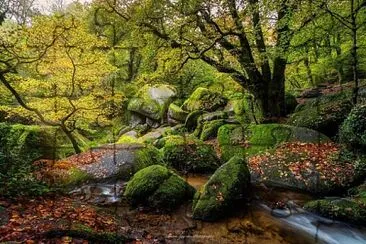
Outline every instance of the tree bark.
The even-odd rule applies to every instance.
[[[65,124],[61,124],[60,127],[61,129],[65,134],[68,138],[72,144],[74,150],[76,154],[78,154],[82,152],[82,151],[79,146],[78,143],[75,138],[72,134],[72,132],[68,130]]]

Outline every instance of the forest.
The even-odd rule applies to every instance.
[[[299,243],[366,244],[366,0],[4,0],[0,0],[0,243]]]

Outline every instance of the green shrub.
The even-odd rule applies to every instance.
[[[359,105],[354,107],[348,116],[343,123],[340,129],[340,138],[341,142],[353,147],[362,149],[366,148],[366,105]]]

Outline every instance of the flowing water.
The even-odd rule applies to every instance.
[[[310,195],[279,189],[272,189],[261,186],[253,188],[251,199],[249,203],[240,203],[233,207],[231,215],[224,219],[213,222],[204,222],[191,219],[191,204],[187,203],[172,213],[158,213],[143,209],[131,209],[119,196],[123,191],[125,183],[117,181],[117,184],[101,184],[87,185],[73,191],[73,193],[82,194],[84,199],[100,204],[107,204],[103,209],[117,216],[126,234],[134,238],[140,239],[147,243],[152,243],[160,239],[172,243],[302,243],[360,244],[366,242],[366,228],[327,219],[308,212],[299,207],[305,202],[312,199]],[[197,188],[204,184],[209,176],[190,176],[185,179],[193,186]],[[285,203],[286,207],[281,209],[273,207],[279,202]],[[113,206],[107,205],[116,202]]]

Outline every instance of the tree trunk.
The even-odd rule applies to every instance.
[[[60,127],[61,129],[66,135],[72,144],[74,150],[76,154],[78,154],[82,152],[78,144],[78,143],[75,138],[72,134],[63,123]]]
[[[285,71],[287,60],[282,57],[277,57],[274,62],[274,64],[272,80],[269,87],[269,99],[270,113],[271,117],[279,117],[284,116],[286,115],[285,96]]]
[[[353,95],[353,103],[356,104],[357,104],[358,96],[359,84],[358,75],[358,71],[357,66],[358,68],[357,48],[357,28],[356,17],[356,13],[354,9],[354,0],[351,0],[351,8],[352,32],[352,36],[353,44],[351,53],[353,61],[352,63],[353,75],[354,82]]]

